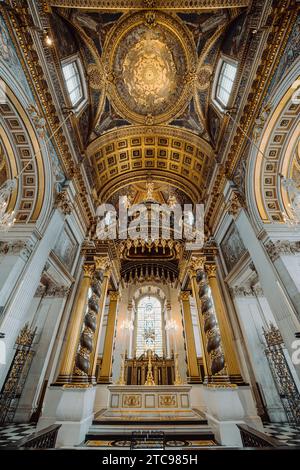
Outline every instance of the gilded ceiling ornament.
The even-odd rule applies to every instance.
[[[100,90],[102,87],[104,83],[104,77],[101,71],[97,65],[93,64],[88,67],[87,73],[88,71],[89,83],[90,87],[95,90]]]
[[[167,122],[180,113],[191,97],[193,91],[190,83],[195,79],[196,52],[193,39],[183,22],[176,18],[160,11],[147,11],[126,15],[113,27],[106,41],[103,53],[108,85],[108,91],[112,101],[119,113],[132,122],[149,125]]]
[[[212,77],[213,68],[209,65],[205,65],[201,67],[197,74],[197,83],[196,81],[197,86],[200,90],[204,90],[208,88]]]

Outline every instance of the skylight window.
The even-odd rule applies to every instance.
[[[75,107],[82,101],[84,97],[81,79],[79,70],[78,65],[76,60],[72,60],[74,61],[68,63],[62,64],[63,75],[64,75],[66,85],[69,95],[72,106]]]
[[[216,98],[221,105],[221,106],[225,107],[228,105],[233,87],[235,78],[236,77],[237,67],[235,64],[227,62],[228,61],[223,61],[220,72],[217,85],[216,94]]]

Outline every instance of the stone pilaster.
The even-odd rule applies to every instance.
[[[105,338],[101,370],[99,380],[100,383],[110,383],[111,379],[112,371],[112,362],[113,344],[115,331],[116,317],[119,295],[117,292],[110,292],[109,296],[110,299],[107,324]]]
[[[180,296],[182,307],[185,329],[185,338],[187,351],[188,373],[188,383],[200,383],[200,376],[198,368],[195,340],[193,328],[191,312],[189,299],[190,297],[190,292],[186,291],[187,292],[181,292]]]
[[[221,290],[217,278],[217,269],[215,264],[207,264],[205,268],[207,275],[212,297],[214,309],[217,317],[226,363],[227,372],[231,383],[244,383],[240,370],[236,352],[234,346],[234,342],[231,331],[231,325],[229,324],[228,315]]]

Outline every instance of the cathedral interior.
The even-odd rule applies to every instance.
[[[150,448],[153,443],[170,449],[284,447],[300,447],[300,14],[300,0],[7,0],[0,3],[0,447],[29,448]]]

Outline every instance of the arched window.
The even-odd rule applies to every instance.
[[[214,99],[221,108],[226,108],[230,100],[231,95],[236,75],[237,71],[237,65],[235,62],[224,59],[222,59],[218,67],[219,71],[216,86],[215,85]]]
[[[161,303],[157,297],[151,296],[145,296],[137,303],[137,326],[136,349],[136,355],[138,357],[150,349],[159,356],[163,355],[162,325],[162,308]]]
[[[86,94],[84,76],[82,67],[81,62],[77,56],[66,59],[62,63],[62,69],[65,82],[71,104],[75,111],[81,109],[86,102]]]

